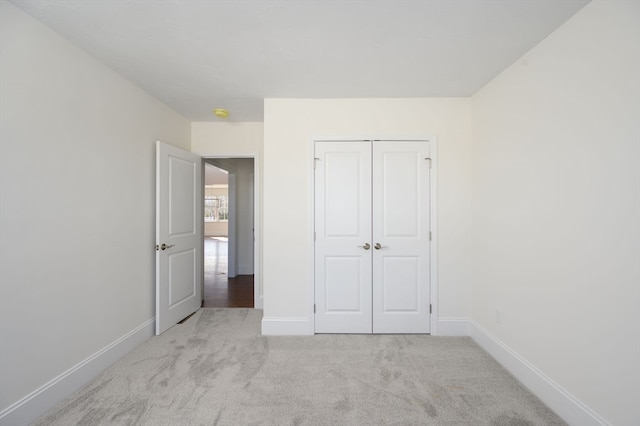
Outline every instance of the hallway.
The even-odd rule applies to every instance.
[[[217,307],[250,308],[254,308],[254,275],[239,275],[234,278],[228,278],[228,241],[226,237],[205,237],[204,242],[204,300],[203,307]]]

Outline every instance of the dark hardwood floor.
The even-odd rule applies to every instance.
[[[205,237],[205,244],[204,251],[205,255],[204,264],[204,300],[203,307],[223,307],[254,308],[254,275],[239,275],[233,278],[228,278],[227,272],[228,270],[228,244],[226,238],[216,237]]]

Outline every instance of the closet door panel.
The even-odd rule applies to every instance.
[[[315,294],[315,333],[371,333],[371,270],[371,145],[367,142],[317,142],[315,146]]]
[[[429,333],[429,180],[429,150],[427,142],[381,141],[373,143],[373,193],[372,202],[373,268],[372,291],[373,315],[372,325],[374,333]]]

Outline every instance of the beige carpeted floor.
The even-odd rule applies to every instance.
[[[145,342],[86,386],[37,421],[36,425],[375,425],[561,425],[566,424],[547,408],[468,337],[434,337],[423,335],[322,335],[299,337],[260,337],[261,310],[212,308],[201,310],[183,324]]]

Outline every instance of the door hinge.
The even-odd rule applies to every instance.
[[[430,315],[432,312],[432,306],[430,303],[429,311]]]
[[[314,231],[314,240],[315,242],[317,238],[316,234],[316,231]]]
[[[430,230],[429,235],[429,239],[431,242],[432,238],[432,233]]]
[[[429,161],[429,168],[433,167],[432,166],[432,159],[429,157],[424,157],[426,158],[424,159]]]
[[[316,312],[316,304],[314,304],[314,315]]]
[[[317,161],[322,160],[319,157],[315,157],[314,160],[314,169],[316,169]]]

